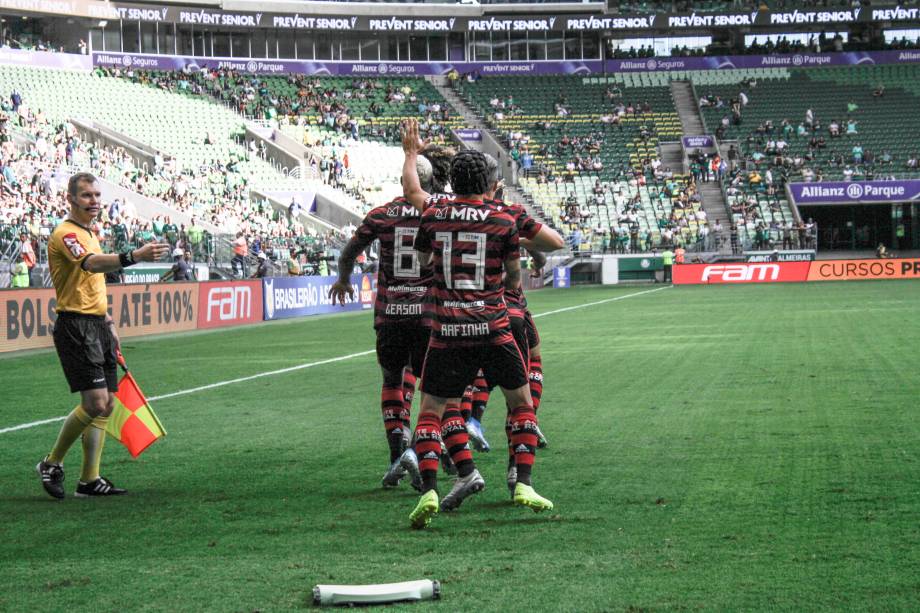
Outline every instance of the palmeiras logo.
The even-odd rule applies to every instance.
[[[273,319],[275,309],[274,304],[273,283],[273,279],[266,279],[264,282],[265,305],[266,319]]]
[[[651,263],[651,261],[647,258],[643,258],[640,262],[640,264],[641,268],[646,269],[650,267]]]
[[[853,183],[848,185],[846,189],[846,194],[849,198],[854,199],[858,199],[863,196],[864,191],[862,185],[858,183]]]

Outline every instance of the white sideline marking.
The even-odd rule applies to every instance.
[[[189,394],[243,382],[337,362],[373,354],[377,350],[369,350],[328,359],[260,373],[248,376],[178,391],[147,398],[150,402]],[[656,292],[669,288],[669,285],[657,288],[583,304],[571,306],[533,315],[535,319],[541,317],[617,301],[628,298]],[[67,416],[62,416],[18,425],[0,429],[0,434],[26,429],[65,420]]]
[[[545,316],[598,305],[621,300],[628,298],[656,292],[666,289],[672,286],[668,285],[653,289],[619,296],[602,300],[558,309],[533,315],[534,319]]]

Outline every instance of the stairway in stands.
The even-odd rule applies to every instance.
[[[699,106],[690,81],[682,80],[675,80],[670,83],[671,93],[678,113],[683,130],[683,134],[688,136],[706,135],[706,129],[699,110]],[[721,224],[727,233],[730,223],[729,211],[721,185],[717,182],[702,182],[698,186],[703,208],[711,225],[717,222]],[[727,248],[727,241],[723,241],[723,249]]]

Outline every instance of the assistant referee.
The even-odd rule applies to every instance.
[[[153,243],[119,254],[104,254],[90,226],[102,208],[100,188],[96,178],[91,173],[77,173],[68,180],[67,198],[70,208],[69,216],[54,229],[48,244],[48,263],[57,299],[57,317],[53,332],[54,343],[71,391],[81,393],[81,403],[67,416],[52,450],[36,467],[45,491],[55,499],[65,498],[63,460],[73,443],[82,435],[83,459],[81,476],[75,492],[77,497],[106,496],[126,493],[98,474],[107,424],[114,402],[114,394],[117,390],[117,353],[119,341],[112,318],[107,313],[107,297],[104,273],[116,271],[142,261],[154,261],[168,254],[169,245]]]

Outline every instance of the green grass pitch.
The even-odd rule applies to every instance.
[[[443,600],[389,608],[451,611],[916,610],[920,607],[920,379],[918,369],[920,283],[902,281],[719,287],[678,287],[592,305],[588,304],[648,290],[626,287],[534,291],[529,297],[534,314],[587,305],[539,318],[547,386],[539,416],[551,447],[538,454],[534,486],[556,503],[556,510],[542,516],[510,505],[504,481],[504,452],[476,456],[488,487],[453,514],[438,515],[428,531],[411,531],[406,520],[418,497],[406,486],[386,492],[378,485],[388,462],[379,409],[379,376],[373,354],[153,402],[170,435],[133,462],[121,446],[109,440],[102,472],[132,492],[119,499],[51,501],[43,492],[32,467],[52,445],[59,423],[0,434],[0,611],[282,611],[309,608],[315,583],[380,583],[422,578],[442,580]],[[153,339],[126,341],[125,353],[143,390],[149,397],[368,350],[375,341],[368,312]],[[0,428],[65,415],[74,405],[52,351],[0,359]],[[495,395],[485,418],[487,438],[502,450],[503,402]],[[78,445],[66,462],[68,493],[80,475]]]

